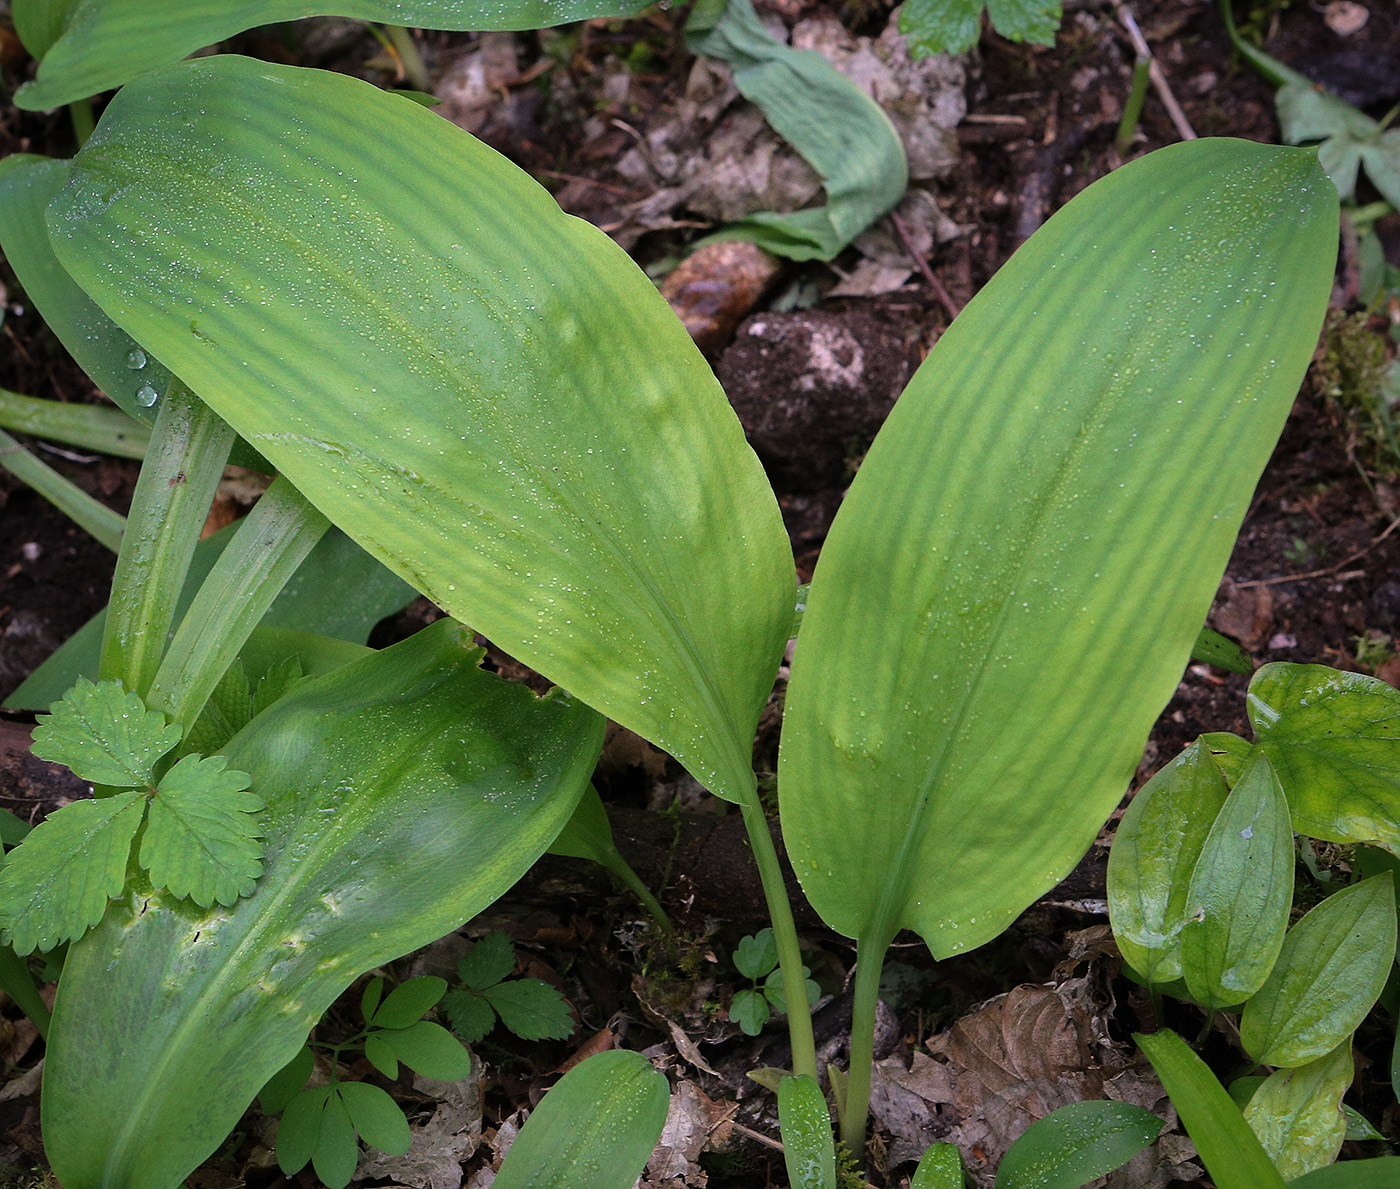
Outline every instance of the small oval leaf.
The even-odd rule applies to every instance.
[[[1282,1069],[1269,1076],[1255,1092],[1243,1114],[1285,1180],[1292,1181],[1306,1173],[1332,1164],[1346,1139],[1347,1123],[1341,1101],[1354,1078],[1350,1035],[1335,1051],[1298,1068]]]
[[[1268,758],[1258,754],[1247,765],[1212,826],[1194,870],[1187,895],[1186,920],[1181,933],[1181,957],[1184,979],[1193,999],[1212,1010],[1239,1004],[1256,992],[1271,972],[1284,940],[1293,891],[1294,849],[1287,804]]]
[[[1010,1147],[996,1173],[996,1189],[1075,1189],[1118,1168],[1156,1140],[1165,1122],[1143,1108],[1117,1101],[1084,1101],[1060,1108],[1033,1123]]]
[[[546,1094],[514,1142],[494,1183],[494,1189],[631,1189],[662,1132],[669,1106],[668,1081],[639,1053],[615,1049],[589,1057],[574,1068]]]
[[[1352,1035],[1374,1005],[1391,971],[1396,949],[1397,918],[1391,873],[1385,872],[1332,895],[1308,912],[1289,932],[1270,977],[1246,1006],[1241,1021],[1241,1040],[1247,1052],[1259,1062],[1278,1067],[1298,1067],[1322,1057]]]
[[[1194,869],[1212,825],[1230,793],[1218,766],[1199,740],[1162,769],[1137,792],[1121,820],[1110,851],[1107,873],[1107,895],[1114,938],[1126,962],[1150,984],[1166,983],[1181,977],[1180,934],[1186,919],[1187,896]]]
[[[950,1142],[937,1142],[929,1147],[920,1161],[908,1189],[964,1189],[964,1172],[958,1148]]]

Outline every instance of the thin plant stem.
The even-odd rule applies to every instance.
[[[892,937],[878,936],[858,940],[856,973],[854,983],[849,1065],[844,1098],[840,1112],[842,1141],[853,1154],[860,1154],[864,1149],[872,1074],[874,1037],[883,962]]]
[[[819,1078],[810,1009],[807,999],[799,941],[775,846],[755,788],[740,804],[744,822],[764,892],[782,971],[794,1073]]]
[[[607,869],[635,895],[645,909],[650,913],[660,929],[665,933],[671,933],[673,929],[672,923],[657,899],[625,861],[614,864],[609,864]]]
[[[431,83],[426,67],[409,30],[401,26],[385,25],[384,30],[403,67],[405,78],[417,90],[423,92],[431,92]]]
[[[28,485],[105,546],[116,553],[121,547],[126,521],[121,515],[102,504],[34,455],[8,434],[0,429],[0,466]]]
[[[0,428],[110,455],[135,459],[143,458],[150,439],[150,428],[118,409],[96,405],[72,404],[26,396],[0,388]]]
[[[1125,156],[1129,151],[1141,117],[1141,112],[1150,80],[1150,59],[1139,57],[1135,64],[1129,92],[1115,139],[1115,147],[1120,156]]]
[[[158,412],[149,452],[140,474],[114,576],[104,634],[99,672],[100,678],[118,680],[129,690],[144,696],[155,678],[174,617],[175,606],[235,435],[232,430],[178,380],[173,377]]]
[[[196,720],[214,689],[270,605],[330,525],[328,520],[284,477],[278,477],[246,517],[206,579],[184,617],[150,687],[147,704],[164,711],[187,728]]]
[[[78,148],[81,149],[86,143],[95,129],[95,117],[90,99],[85,98],[69,104],[69,110]]]

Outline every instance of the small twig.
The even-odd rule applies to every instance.
[[[961,310],[934,273],[926,260],[914,245],[908,227],[898,213],[891,211],[890,218],[895,232],[905,250],[914,262],[937,299],[947,313],[950,319],[956,319]]]
[[[785,1151],[783,1144],[759,1132],[749,1128],[736,1121],[731,1121],[731,1128],[747,1137],[767,1146],[781,1153]]]
[[[1364,547],[1331,567],[1298,575],[1284,576],[1263,580],[1253,580],[1235,583],[1235,587],[1256,587],[1326,577],[1335,577],[1339,582],[1366,575],[1365,570],[1340,573],[1343,568],[1364,556],[1381,543],[1400,527],[1400,517],[1396,517],[1383,531]]]
[[[1139,58],[1147,58],[1150,79],[1181,140],[1195,140],[1197,136],[1185,116],[1173,93],[1159,64],[1154,57],[1132,13],[1122,0],[1118,0],[1116,6],[1119,17]]]

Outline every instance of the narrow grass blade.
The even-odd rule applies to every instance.
[[[0,466],[32,488],[112,552],[119,552],[126,525],[126,518],[102,504],[34,455],[10,435],[0,429]]]
[[[142,459],[149,444],[150,431],[148,426],[118,409],[96,405],[72,404],[40,399],[0,390],[0,427],[55,442],[125,458]]]
[[[1134,1039],[1147,1055],[1164,1086],[1217,1189],[1284,1189],[1284,1181],[1237,1107],[1204,1062],[1175,1033],[1165,1030],[1152,1035],[1136,1034]]]

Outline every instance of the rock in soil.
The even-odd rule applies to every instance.
[[[743,325],[733,345],[721,357],[718,374],[754,448],[775,484],[785,491],[810,491],[842,482],[878,430],[911,375],[914,363],[904,341],[874,317],[860,311],[832,312],[811,310],[756,315]]]

